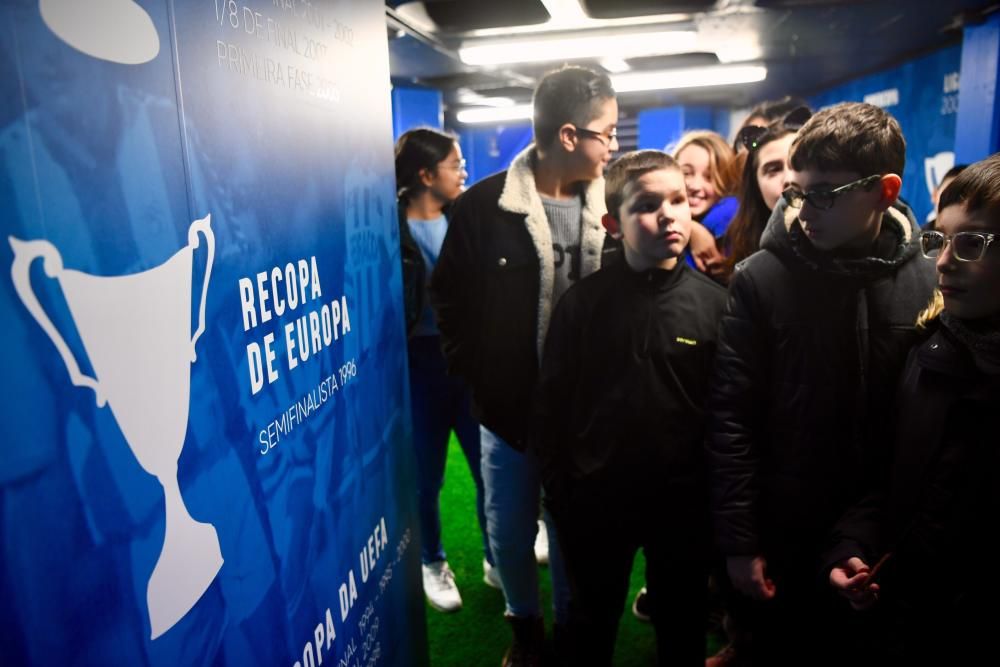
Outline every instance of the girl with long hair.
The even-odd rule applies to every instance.
[[[442,545],[439,500],[443,483],[450,431],[454,430],[468,462],[477,490],[477,509],[484,547],[484,576],[490,585],[498,586],[487,542],[483,484],[480,463],[480,427],[470,413],[470,392],[462,381],[447,374],[438,331],[426,292],[428,280],[439,255],[448,225],[447,208],[462,192],[467,173],[456,137],[428,128],[418,128],[405,132],[396,143],[395,156],[404,293],[408,338],[410,388],[413,423],[413,440],[417,461],[418,516],[420,525],[424,591],[431,606],[441,611],[454,611],[461,608],[461,598]]]

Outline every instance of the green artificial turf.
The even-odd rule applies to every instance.
[[[475,488],[464,455],[453,434],[449,446],[445,483],[440,502],[444,546],[463,599],[463,609],[455,613],[445,614],[426,607],[431,667],[459,667],[498,666],[510,640],[510,630],[503,618],[504,600],[501,592],[483,583],[481,539],[475,513]],[[630,607],[635,594],[643,584],[644,560],[641,553],[637,556],[631,579],[628,608],[621,618],[614,665],[622,667],[638,667],[654,664],[655,642],[652,627],[639,621],[631,614]],[[551,582],[547,567],[540,566],[541,591],[547,634],[551,633]],[[718,638],[709,636],[709,650],[712,654],[719,646]]]

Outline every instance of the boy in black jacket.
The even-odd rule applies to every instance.
[[[646,581],[661,664],[692,665],[704,662],[708,519],[703,445],[705,429],[704,406],[718,320],[725,302],[725,290],[678,260],[689,240],[691,221],[682,171],[673,159],[661,151],[639,151],[624,155],[611,165],[606,176],[606,229],[624,242],[624,260],[580,281],[564,295],[554,314],[546,342],[537,396],[538,428],[534,444],[540,460],[546,503],[554,517],[570,583],[570,665],[610,665],[635,553],[642,546],[647,560]]]
[[[737,593],[729,603],[730,614],[752,636],[752,645],[738,650],[755,664],[841,664],[858,659],[851,644],[865,628],[849,629],[846,605],[837,605],[819,570],[830,528],[886,463],[890,443],[888,409],[908,349],[916,339],[914,323],[935,285],[932,268],[919,257],[918,228],[908,207],[897,201],[905,159],[905,142],[897,121],[876,106],[847,102],[819,112],[804,125],[791,146],[788,185],[762,237],[761,250],[742,263],[731,280],[729,300],[719,330],[718,353],[710,395],[709,467],[716,540]]]

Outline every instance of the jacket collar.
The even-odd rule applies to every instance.
[[[537,350],[540,359],[551,315],[554,284],[554,259],[551,232],[541,199],[536,186],[534,171],[537,154],[533,143],[516,156],[508,169],[498,204],[501,210],[524,216],[524,224],[531,238],[539,263],[540,273],[538,311]],[[583,202],[581,235],[580,276],[584,277],[599,269],[601,264],[601,252],[606,234],[600,220],[605,212],[603,177],[589,183],[583,194]]]
[[[628,282],[638,287],[645,287],[658,292],[669,290],[679,282],[685,272],[689,270],[682,256],[674,268],[670,270],[655,268],[639,272],[633,271],[628,265],[626,260],[622,259],[621,264],[621,269],[625,275]]]
[[[967,349],[958,342],[955,338],[945,327],[941,325],[939,320],[935,320],[931,325],[933,332],[919,347],[916,354],[916,362],[922,368],[937,373],[960,379],[974,379],[978,374],[973,360]]]
[[[815,249],[805,236],[798,218],[798,211],[779,199],[762,237],[761,247],[793,260],[798,264],[826,273],[863,279],[894,271],[915,256],[919,250],[917,239],[919,229],[909,207],[898,201],[888,208],[883,215],[881,230],[876,244],[886,251],[859,258],[846,258]]]

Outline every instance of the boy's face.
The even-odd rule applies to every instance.
[[[625,199],[618,212],[627,264],[636,272],[656,268],[672,269],[678,260],[689,240],[691,224],[691,212],[688,204],[683,174],[677,168],[667,168],[648,172],[626,186]]]
[[[591,181],[602,177],[604,170],[611,159],[613,150],[618,147],[616,133],[618,118],[618,105],[614,98],[603,100],[598,104],[595,117],[578,131],[574,132],[575,140],[573,144],[571,164],[574,172],[572,176],[575,180]]]
[[[984,254],[978,261],[961,261],[956,258],[953,243],[948,243],[936,260],[939,288],[943,296],[945,309],[954,316],[964,319],[971,320],[1000,315],[1000,238],[996,238],[986,248]],[[1000,222],[987,220],[983,215],[968,215],[964,203],[947,207],[939,213],[936,229],[948,237],[960,232],[994,233],[1000,237]]]
[[[803,230],[815,248],[826,251],[841,249],[866,249],[873,243],[879,232],[882,214],[892,202],[883,198],[881,184],[877,182],[866,188],[854,189],[835,196],[832,206],[824,211],[806,200],[797,214]],[[808,168],[800,171],[789,168],[787,187],[802,193],[829,191],[848,184],[870,175],[847,171],[835,172]]]

